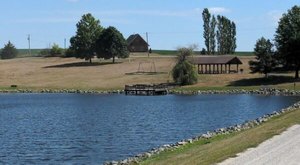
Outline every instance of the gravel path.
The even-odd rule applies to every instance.
[[[228,159],[218,165],[299,165],[300,163],[300,125],[295,125],[290,128],[286,131],[281,134],[274,137],[264,142],[255,148],[248,149],[244,152],[237,155],[237,157]]]

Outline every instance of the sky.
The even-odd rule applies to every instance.
[[[196,44],[201,50],[204,46],[202,12],[204,8],[208,8],[212,14],[225,16],[236,23],[237,29],[237,51],[252,51],[257,40],[261,37],[273,39],[280,17],[295,5],[300,5],[300,0],[190,0],[186,1],[180,0],[1,0],[0,13],[0,48],[10,40],[17,48],[28,48],[28,36],[30,33],[31,43],[31,48],[47,48],[55,43],[64,48],[64,40],[67,40],[66,46],[69,47],[69,39],[76,34],[76,23],[80,20],[82,15],[90,12],[95,18],[99,19],[103,27],[114,26],[123,34],[125,38],[132,34],[139,34],[146,39],[146,32],[148,32],[148,38],[149,44],[152,49],[162,49],[173,50],[179,47]]]

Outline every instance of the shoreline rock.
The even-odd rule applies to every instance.
[[[204,94],[202,95],[209,94],[245,94],[266,95],[274,95],[293,96],[300,95],[300,91],[296,90],[281,89],[271,88],[259,88],[261,89],[253,90],[238,89],[226,90],[206,90],[204,91],[200,90],[196,91],[186,90],[170,90],[169,89],[168,94],[181,95],[199,95]],[[0,90],[0,93],[69,93],[90,94],[123,94],[126,92],[123,90],[89,90],[69,89],[40,89],[36,90],[28,89],[13,89],[11,90]]]

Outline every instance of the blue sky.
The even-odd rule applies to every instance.
[[[202,12],[203,8],[209,8],[211,13],[225,15],[237,24],[237,50],[242,51],[252,51],[255,43],[257,39],[263,36],[273,40],[279,17],[293,6],[300,4],[300,0],[195,0],[184,1],[175,0],[1,0],[1,4],[0,9],[1,13],[0,18],[1,22],[0,27],[0,48],[10,40],[18,48],[28,48],[27,34],[31,34],[31,48],[45,48],[54,43],[64,47],[64,39],[67,38],[67,47],[69,44],[69,38],[75,34],[76,28],[76,24],[84,13],[92,13],[95,17],[101,21],[101,25],[105,27],[114,26],[120,30],[126,38],[131,34],[138,33],[145,37],[145,33],[149,32],[149,43],[152,49],[175,49],[179,46],[184,46],[192,44],[197,44],[200,48],[204,47]]]

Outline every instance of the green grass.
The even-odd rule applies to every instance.
[[[254,54],[254,52],[242,51],[238,51],[234,53],[234,55],[239,56],[253,56]]]
[[[225,160],[228,158],[237,156],[236,154],[244,151],[249,148],[254,147],[266,140],[272,137],[281,133],[285,130],[293,125],[300,123],[300,110],[295,110],[273,118],[267,122],[261,125],[245,131],[233,133],[226,135],[219,135],[210,139],[203,139],[191,144],[184,146],[172,151],[166,151],[147,159],[140,163],[144,165],[153,164],[157,165],[164,164],[174,164],[172,165],[181,164],[199,164],[203,165],[210,164],[214,164]]]
[[[177,55],[177,50],[152,50],[152,52],[160,55]]]

